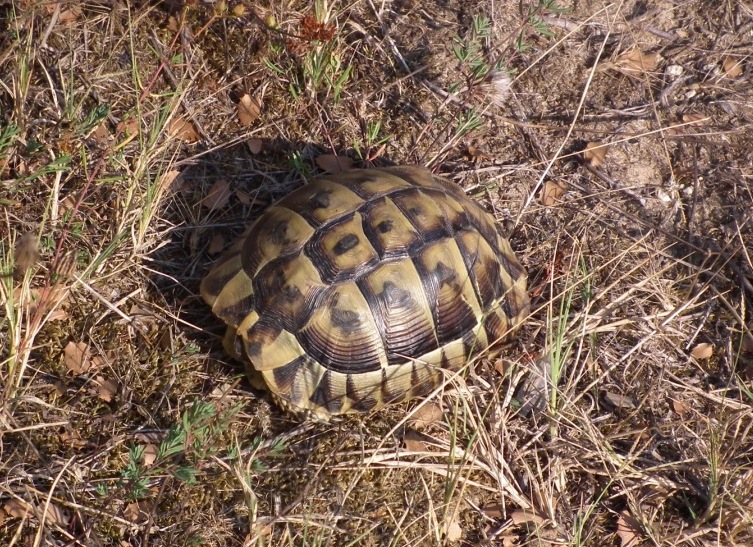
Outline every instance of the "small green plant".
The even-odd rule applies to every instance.
[[[290,164],[293,170],[306,180],[308,180],[312,177],[311,169],[306,162],[303,157],[300,151],[294,151],[292,156],[290,159]]]
[[[495,63],[489,60],[487,52],[489,48],[492,36],[492,28],[491,21],[484,15],[474,15],[472,19],[472,25],[465,37],[456,36],[452,49],[461,66],[461,70],[470,82],[482,80],[492,69],[501,70],[502,66],[499,62]],[[453,85],[458,87],[459,83]]]
[[[458,113],[456,118],[455,139],[461,138],[471,132],[483,126],[483,120],[475,108],[471,108]]]
[[[148,495],[150,483],[161,475],[168,474],[187,484],[196,484],[199,467],[205,460],[222,452],[222,438],[228,430],[231,421],[240,409],[240,404],[220,411],[213,403],[195,401],[190,408],[183,413],[179,422],[170,427],[165,437],[157,448],[156,455],[151,455],[154,459],[149,466],[145,460],[145,446],[133,446],[129,449],[128,462],[121,474],[120,486],[126,490],[129,498],[136,499]]]
[[[526,23],[521,30],[516,39],[515,44],[515,49],[520,52],[524,52],[530,49],[531,47],[527,40],[531,34],[531,30],[536,34],[548,38],[555,36],[549,26],[539,15],[543,12],[547,12],[555,14],[563,14],[568,12],[568,9],[558,6],[556,0],[539,0],[538,5],[534,7],[530,7],[526,16]]]
[[[364,148],[362,149],[359,142],[353,141],[353,147],[356,153],[362,161],[372,161],[375,157],[379,155],[379,148],[390,140],[390,136],[380,136],[382,128],[382,123],[380,119],[375,121],[366,121],[363,133],[363,140]]]
[[[339,49],[335,26],[327,22],[328,16],[323,4],[316,2],[314,14],[305,15],[300,21],[294,35],[282,44],[273,42],[270,46],[270,51],[277,59],[266,58],[264,62],[266,66],[277,75],[288,79],[288,90],[294,100],[306,96],[323,102],[327,101],[337,105],[341,99],[344,87],[352,76],[352,66],[343,62]]]

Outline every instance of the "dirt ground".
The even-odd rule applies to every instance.
[[[753,6],[742,1],[672,0],[526,0],[167,2],[0,0],[0,545],[162,546],[171,545],[534,546],[753,545],[753,36]],[[529,274],[532,315],[501,355],[477,355],[462,374],[427,398],[326,424],[302,422],[279,410],[222,351],[223,327],[197,294],[200,281],[220,254],[265,207],[323,171],[417,163],[455,181],[496,216]]]

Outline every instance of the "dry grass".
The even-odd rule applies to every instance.
[[[10,545],[747,545],[753,544],[753,213],[751,42],[753,10],[737,2],[579,2],[561,14],[552,2],[342,2],[114,3],[18,0],[0,3],[0,543]],[[495,211],[529,271],[534,310],[521,335],[499,360],[480,357],[428,400],[328,425],[297,424],[252,390],[220,350],[221,329],[197,296],[198,283],[221,247],[265,206],[317,172],[316,157],[324,153],[348,155],[360,166],[419,162],[455,179]],[[589,141],[609,145],[606,158],[586,161],[581,153]],[[245,119],[239,123],[237,102],[247,93]]]

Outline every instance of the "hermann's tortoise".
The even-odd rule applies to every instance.
[[[216,315],[229,325],[224,348],[247,365],[250,374],[262,377],[277,402],[287,410],[322,419],[349,412],[366,412],[386,404],[425,395],[443,382],[443,371],[458,371],[470,355],[509,337],[529,312],[526,274],[491,215],[466,196],[458,186],[419,167],[404,166],[369,170],[353,170],[318,178],[280,200],[251,225],[202,282],[201,293]]]

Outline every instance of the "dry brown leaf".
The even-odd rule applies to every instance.
[[[426,452],[427,448],[426,444],[421,439],[419,435],[409,429],[406,432],[403,440],[406,447],[408,451],[413,452]]]
[[[342,156],[337,156],[333,154],[324,154],[316,157],[315,161],[318,167],[331,174],[335,174],[350,169],[353,165],[355,161],[350,158]]]
[[[172,137],[187,143],[194,143],[199,140],[199,136],[193,123],[178,116],[171,121],[168,127],[168,135]]]
[[[206,196],[202,199],[200,203],[203,207],[214,210],[215,209],[219,209],[228,204],[231,193],[230,185],[225,179],[218,179],[212,186]]]
[[[532,523],[538,526],[544,523],[544,519],[540,516],[534,513],[522,510],[516,510],[510,513],[510,518],[514,524]]]
[[[113,380],[104,378],[103,376],[96,376],[95,383],[97,384],[96,393],[100,399],[106,402],[112,402],[117,394],[118,390],[118,383]]]
[[[713,345],[708,343],[698,343],[691,351],[691,356],[697,359],[707,359],[711,357],[713,353]]]
[[[491,155],[479,149],[473,145],[469,145],[467,148],[468,155],[473,159],[478,160],[490,160],[492,159]]]
[[[135,434],[134,437],[137,441],[148,444],[160,444],[164,437],[164,434],[160,432],[156,431],[151,431],[149,432],[140,432]]]
[[[85,374],[92,367],[92,356],[88,345],[83,342],[79,342],[75,343],[71,341],[65,347],[63,351],[66,368],[75,375]]]
[[[40,258],[40,253],[38,249],[36,235],[32,232],[28,232],[17,239],[14,251],[14,274],[22,276],[33,267]]]
[[[584,159],[591,165],[595,167],[601,166],[608,150],[608,145],[596,142],[588,142],[583,153]]]
[[[259,138],[250,138],[246,143],[248,147],[250,152],[255,155],[260,153],[262,149],[263,145],[263,141]]]
[[[611,392],[605,392],[605,398],[609,403],[615,407],[620,408],[629,408],[627,409],[635,408],[635,404],[632,398],[617,393]]]
[[[729,78],[734,78],[739,77],[743,73],[744,67],[742,60],[737,60],[731,57],[725,57],[722,63],[723,75]]]
[[[240,190],[236,190],[235,194],[241,204],[248,206],[252,206],[255,202],[254,198],[247,193]]]
[[[709,118],[705,115],[694,113],[690,113],[688,114],[683,114],[682,118],[683,122],[691,125],[702,126],[706,125],[705,121]]]
[[[91,138],[97,143],[101,145],[105,145],[112,139],[112,135],[108,128],[107,123],[103,121],[93,130],[91,134]]]
[[[644,52],[636,48],[621,54],[615,64],[618,68],[627,73],[649,72],[655,70],[658,60],[658,53],[652,53]]]
[[[556,205],[559,200],[565,193],[565,189],[558,183],[554,181],[546,181],[544,184],[542,194],[542,201],[543,205],[548,207],[551,206]]]
[[[683,419],[687,417],[690,412],[690,407],[684,403],[680,401],[672,399],[672,404],[674,411]]]
[[[484,505],[481,510],[488,517],[496,519],[505,518],[506,514],[507,514],[504,507],[502,503],[496,502],[492,502]]]
[[[142,523],[147,521],[148,515],[146,511],[146,507],[142,507],[143,502],[131,502],[124,507],[123,512],[123,517],[130,522],[138,524]]]
[[[117,130],[123,133],[127,136],[132,136],[137,134],[139,126],[136,118],[129,118],[118,123]]]
[[[150,467],[153,465],[157,458],[159,450],[156,444],[146,444],[144,448],[142,455],[142,462],[145,467]]]
[[[211,256],[215,255],[219,253],[224,249],[225,245],[225,239],[221,233],[217,232],[212,237],[209,244],[208,249],[208,254]]]
[[[14,498],[8,501],[3,505],[3,509],[6,514],[12,518],[22,518],[26,515],[31,512],[31,507],[26,503]]]
[[[462,537],[462,529],[460,525],[454,518],[445,523],[444,536],[447,541],[452,542],[459,541]]]
[[[176,170],[171,170],[163,173],[160,177],[157,183],[157,192],[158,196],[166,194],[170,194],[172,190],[180,190],[184,182],[184,178],[182,176],[180,171]]]
[[[82,12],[81,7],[66,0],[59,0],[56,2],[50,2],[45,4],[46,11],[51,16],[56,10],[60,10],[56,21],[65,26],[71,26],[76,23]]]
[[[247,126],[252,124],[259,118],[261,111],[261,104],[260,100],[245,93],[241,98],[237,106],[238,119],[242,126]]]
[[[64,310],[58,308],[49,313],[46,318],[48,322],[64,320],[68,318],[68,313]]]
[[[86,446],[86,441],[82,437],[78,430],[72,429],[66,429],[59,433],[59,437],[60,441],[69,447],[78,450]]]
[[[753,339],[749,336],[744,336],[742,341],[741,348],[742,352],[753,352]],[[747,329],[747,333],[753,333],[753,327]]]
[[[441,406],[433,402],[427,402],[412,415],[408,422],[411,426],[417,429],[421,429],[433,424],[441,422],[444,416],[444,412]]]
[[[45,504],[41,504],[35,507],[34,511],[38,519],[40,519],[44,516],[46,522],[55,526],[63,528],[67,526],[70,520],[70,516],[59,506],[53,503],[49,503],[45,509]]]
[[[617,523],[617,528],[616,532],[621,541],[621,547],[635,547],[639,544],[642,533],[642,529],[638,520],[636,519],[625,510],[623,510],[619,515]]]
[[[405,448],[407,448],[409,452],[426,452],[426,445],[422,440],[407,436],[402,440],[405,444]]]

